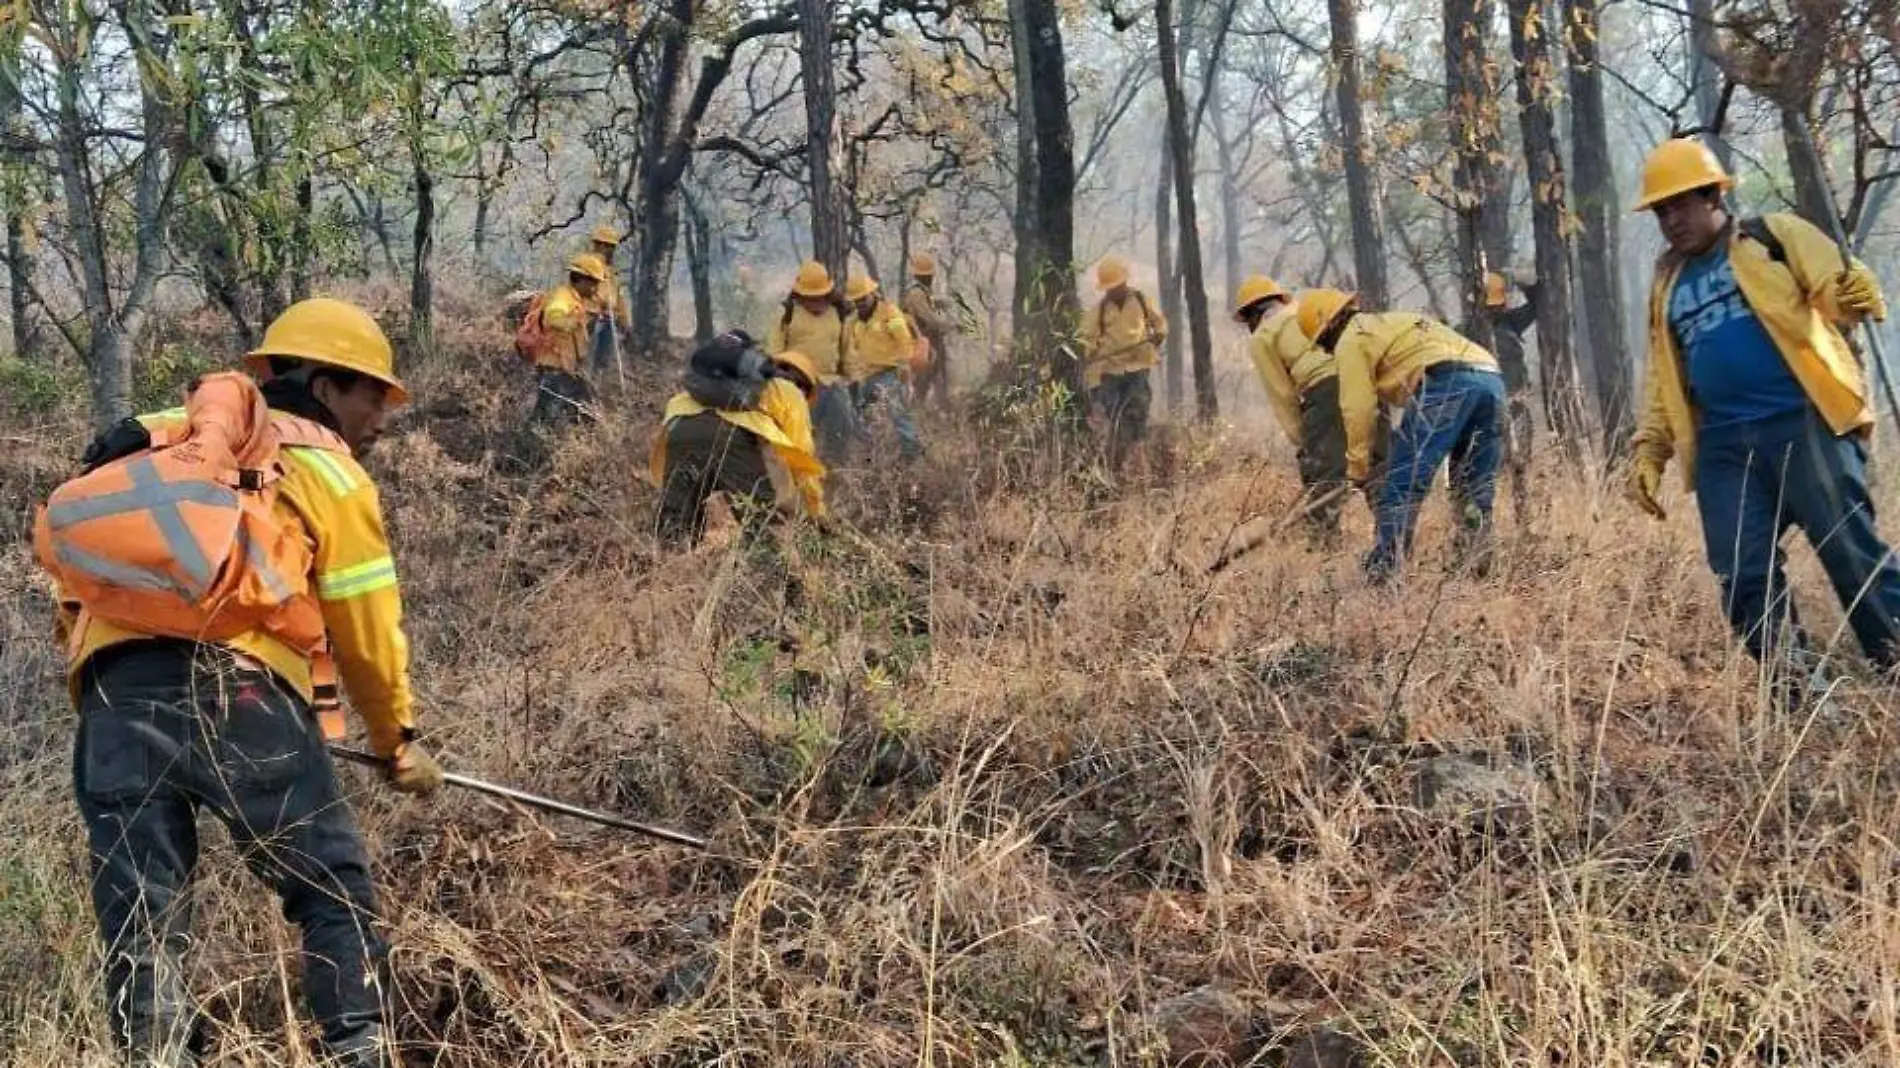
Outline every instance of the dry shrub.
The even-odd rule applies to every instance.
[[[1168,1062],[1149,1010],[1182,992],[1217,985],[1256,1015],[1241,1057],[1331,1035],[1370,1064],[1888,1064],[1896,1062],[1895,765],[1884,735],[1894,694],[1872,678],[1842,690],[1835,719],[1775,715],[1725,634],[1690,519],[1651,526],[1597,486],[1556,468],[1540,472],[1536,531],[1507,526],[1498,572],[1484,581],[1442,572],[1443,505],[1428,511],[1417,570],[1396,594],[1365,589],[1348,558],[1317,555],[1288,534],[1216,578],[1205,562],[1286,508],[1296,489],[1284,464],[1261,465],[1223,433],[1178,433],[1163,469],[1113,491],[948,419],[931,423],[933,454],[920,467],[852,472],[839,533],[786,528],[768,542],[665,555],[651,537],[645,453],[671,371],[645,364],[598,424],[551,443],[519,431],[528,391],[498,320],[444,331],[444,352],[411,372],[420,401],[374,460],[403,569],[424,725],[446,761],[468,773],[710,834],[709,856],[455,794],[409,803],[344,770],[374,850],[396,949],[398,1024],[412,1063],[454,1065],[1047,1065]],[[7,683],[0,702],[0,1049],[20,1065],[105,1063],[81,834],[68,793],[69,708],[18,516],[0,558]],[[295,1005],[294,939],[224,847],[206,848],[196,985],[219,1030],[218,1065],[311,1064]],[[8,500],[43,496],[77,432],[0,460]],[[1425,804],[1427,778],[1448,760],[1480,768],[1505,794],[1474,806]],[[1808,615],[1832,635],[1840,614],[1812,596]],[[1796,570],[1806,595],[1826,588],[1805,554]],[[1370,523],[1353,508],[1348,543],[1364,544]]]

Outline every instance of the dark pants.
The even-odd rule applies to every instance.
[[[1502,424],[1506,402],[1502,376],[1492,370],[1443,363],[1429,369],[1406,407],[1400,424],[1394,432],[1389,469],[1379,495],[1376,520],[1377,542],[1364,564],[1375,580],[1392,576],[1410,551],[1418,513],[1441,464],[1450,462],[1450,489],[1458,513],[1460,547],[1488,543],[1501,448]]]
[[[1329,376],[1301,395],[1301,443],[1298,455],[1298,468],[1306,502],[1325,502],[1309,510],[1304,521],[1310,541],[1326,547],[1338,542],[1340,518],[1350,494],[1341,490],[1347,486],[1347,444],[1339,397],[1338,378]],[[1389,423],[1381,410],[1372,447],[1372,478],[1368,484],[1375,487],[1382,476],[1389,444]],[[1370,498],[1376,499],[1376,487],[1368,490]]]
[[[665,479],[657,522],[658,534],[672,544],[697,542],[703,535],[707,520],[704,506],[715,493],[727,493],[749,536],[757,533],[770,514],[774,493],[762,444],[757,436],[709,412],[674,420],[667,429]]]
[[[908,461],[918,459],[926,452],[910,404],[910,387],[898,370],[885,370],[874,373],[858,384],[859,409],[858,414],[860,428],[864,437],[871,440],[870,425],[873,414],[881,410],[888,419],[897,440],[900,456]]]
[[[593,398],[592,390],[584,379],[573,373],[545,367],[537,369],[536,399],[530,418],[531,424],[543,426],[556,431],[564,430],[577,420],[590,418],[588,411],[582,406],[590,403]]]
[[[1145,369],[1126,373],[1105,375],[1090,394],[1090,403],[1104,418],[1108,431],[1108,458],[1111,469],[1119,471],[1130,448],[1146,438],[1152,401],[1152,390],[1149,371]]]
[[[864,433],[850,385],[841,381],[834,384],[821,386],[812,408],[814,431],[820,458],[828,467],[842,467],[849,461],[852,448],[862,440]]]
[[[1864,446],[1858,436],[1836,437],[1818,414],[1812,411],[1721,430],[1699,436],[1695,482],[1709,562],[1722,585],[1726,611],[1732,627],[1756,657],[1772,665],[1777,646],[1802,640],[1787,585],[1780,539],[1790,527],[1800,527],[1814,548],[1861,646],[1870,659],[1885,669],[1900,660],[1900,569],[1878,532],[1866,478]]]
[[[347,1066],[384,1065],[381,973],[387,950],[375,926],[375,907],[367,856],[306,703],[266,672],[238,669],[227,651],[167,640],[107,648],[85,669],[75,754],[75,787],[92,857],[92,897],[105,949],[106,989],[112,1034],[136,1065],[187,1065],[197,1023],[182,969],[190,940],[190,884],[198,856],[197,812],[206,808],[225,824],[244,862],[279,895],[284,917],[302,929],[303,991],[330,1054]]]
[[[925,368],[914,376],[914,398],[917,409],[921,411],[927,407],[933,394],[939,407],[948,407],[950,400],[950,390],[948,368],[948,347],[944,338],[932,336],[928,338],[932,352],[932,359]]]

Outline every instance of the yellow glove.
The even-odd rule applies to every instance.
[[[399,747],[388,763],[386,773],[388,784],[398,792],[418,796],[430,795],[443,784],[443,770],[430,754],[417,743],[409,742]]]
[[[1643,510],[1658,520],[1667,519],[1667,514],[1660,502],[1660,493],[1665,461],[1651,453],[1639,451],[1631,465],[1626,485],[1626,492],[1629,498]]]
[[[1835,282],[1835,302],[1842,311],[1883,322],[1887,315],[1887,305],[1877,280],[1865,266],[1855,266],[1837,276]]]

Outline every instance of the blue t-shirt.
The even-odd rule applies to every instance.
[[[1687,368],[1692,400],[1698,409],[1702,430],[1776,418],[1807,409],[1809,400],[1773,340],[1746,301],[1734,277],[1727,242],[1719,242],[1715,248],[1685,264],[1670,297],[1667,314]]]

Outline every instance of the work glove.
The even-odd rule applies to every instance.
[[[415,742],[406,742],[389,758],[386,768],[387,781],[392,788],[399,792],[415,796],[427,796],[440,787],[444,780],[443,769],[425,749]]]
[[[1835,280],[1835,303],[1844,312],[1883,322],[1887,315],[1887,305],[1877,280],[1867,268],[1858,265],[1840,273]]]
[[[1667,519],[1667,514],[1660,501],[1661,487],[1665,461],[1652,451],[1639,450],[1630,467],[1626,487],[1627,496],[1644,511],[1658,520]]]

